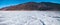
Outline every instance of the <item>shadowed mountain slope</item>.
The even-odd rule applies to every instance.
[[[33,2],[29,2],[21,4],[20,4],[13,6],[7,7],[0,9],[1,10],[36,10],[47,11],[58,11],[56,10],[60,11],[60,4],[47,2],[39,2],[41,3]]]

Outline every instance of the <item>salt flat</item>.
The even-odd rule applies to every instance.
[[[60,12],[58,11],[0,11],[0,25],[60,25]]]

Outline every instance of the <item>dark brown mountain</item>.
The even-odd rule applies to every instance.
[[[26,3],[20,4],[13,6],[7,7],[0,9],[1,10],[38,10],[47,11],[51,11],[49,10],[54,11],[60,11],[60,4],[47,2],[39,2],[41,3],[33,2],[28,2]]]

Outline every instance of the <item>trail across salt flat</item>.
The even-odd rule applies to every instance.
[[[58,11],[0,11],[0,25],[60,25],[60,12]]]

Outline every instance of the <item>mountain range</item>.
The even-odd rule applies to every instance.
[[[6,11],[11,10],[34,10],[45,11],[60,11],[60,4],[48,2],[39,2],[41,3],[33,2],[28,2],[26,3],[20,4],[13,6],[5,7],[0,9],[1,10],[8,10]]]

